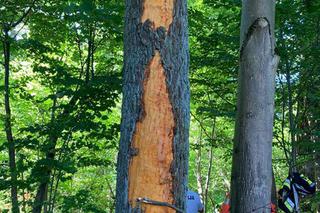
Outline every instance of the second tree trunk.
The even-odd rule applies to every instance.
[[[274,107],[275,75],[278,59],[274,52],[274,40],[273,35],[275,4],[275,0],[242,0],[241,36],[240,65],[237,111],[234,145],[232,173],[231,200],[231,208],[233,213],[262,212],[270,212],[271,203],[272,169],[272,142],[273,120]]]

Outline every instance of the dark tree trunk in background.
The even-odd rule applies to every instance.
[[[3,64],[5,73],[4,78],[4,95],[5,115],[5,119],[4,121],[5,125],[5,129],[8,146],[9,160],[10,176],[11,180],[10,184],[11,196],[11,201],[12,207],[11,209],[12,213],[20,213],[18,198],[17,175],[16,160],[16,156],[15,143],[12,130],[11,114],[10,101],[10,62],[11,52],[10,47],[11,43],[14,39],[9,36],[9,32],[17,26],[22,23],[23,23],[30,13],[34,5],[36,0],[33,0],[30,5],[18,19],[14,22],[15,17],[12,17],[11,23],[2,23],[2,28],[1,33],[3,37],[0,35],[3,45],[3,52],[4,60]]]
[[[63,129],[60,129],[56,124],[61,120],[73,113],[77,105],[79,99],[79,95],[74,95],[70,100],[68,104],[69,107],[64,110],[61,114],[56,115],[57,102],[57,98],[54,99],[52,108],[51,117],[51,123],[52,129],[50,130],[48,150],[46,153],[45,161],[53,161],[56,156],[56,147],[57,143],[61,136]],[[52,210],[55,202],[47,204],[44,202],[48,201],[48,195],[52,197],[48,188],[50,182],[53,178],[52,173],[54,168],[51,166],[45,169],[42,180],[37,190],[36,196],[33,205],[32,213],[40,213],[43,208],[45,213],[48,204]],[[85,65],[85,74],[84,79],[87,86],[94,78],[94,72],[95,34],[95,29],[91,25],[87,41],[88,46],[87,49],[87,55],[85,63],[81,65],[82,72]],[[80,76],[80,81],[82,76]],[[49,200],[50,202],[53,200]]]
[[[292,99],[293,99],[292,89],[291,82],[291,76],[289,62],[287,58],[286,61],[286,78],[288,94],[288,103],[289,123],[289,128],[291,143],[291,162],[289,170],[290,170],[290,173],[295,172],[296,172],[297,168],[296,167],[297,152],[297,146],[295,128],[296,125],[294,119],[293,104],[294,104]]]
[[[10,185],[11,189],[11,194],[12,212],[15,213],[19,212],[18,195],[17,197],[18,192],[17,187],[17,177],[16,164],[15,149],[15,145],[12,130],[11,116],[10,101],[10,88],[9,84],[10,70],[10,44],[9,29],[4,29],[3,47],[4,61],[5,77],[4,88],[5,86],[4,92],[5,114],[5,130],[8,144],[9,160],[10,175],[11,181]]]
[[[126,0],[126,8],[124,50],[123,98],[120,148],[118,156],[116,202],[116,212],[132,212],[137,206],[135,201],[139,197],[143,197],[172,204],[181,209],[185,209],[185,194],[187,185],[188,161],[189,101],[189,92],[188,69],[189,58],[188,54],[187,13],[187,0],[151,0],[147,1],[137,0]],[[151,205],[141,205],[145,212],[175,212],[167,207],[158,207]]]
[[[200,133],[199,137],[197,141],[197,145],[198,149],[196,151],[197,156],[196,159],[196,170],[197,186],[197,190],[199,194],[203,201],[204,196],[204,192],[203,188],[204,188],[202,172],[201,162],[202,160],[202,131],[204,130],[200,129]]]
[[[36,196],[34,200],[33,206],[32,213],[41,213],[42,209],[42,207],[47,199],[47,195],[48,185],[49,184],[52,172],[52,166],[47,166],[45,170],[43,172],[43,177],[37,190]],[[48,162],[49,161],[53,161],[55,157],[56,151],[55,147],[56,147],[57,142],[58,138],[58,134],[55,130],[54,128],[54,124],[56,121],[56,117],[55,115],[57,100],[58,99],[54,98],[52,107],[51,112],[51,127],[52,129],[50,130],[51,134],[49,138],[49,146],[48,151],[47,151],[45,160]]]
[[[273,33],[274,24],[275,4],[275,0],[242,0],[241,36],[240,65],[237,111],[232,171],[231,198],[231,212],[236,213],[261,212],[270,212],[272,181],[272,137],[273,123],[275,82],[275,72],[278,62],[278,57],[274,52],[274,38]]]

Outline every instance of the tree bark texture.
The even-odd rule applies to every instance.
[[[188,163],[188,143],[190,100],[188,74],[189,54],[188,56],[187,9],[186,0],[126,0],[126,6],[124,50],[123,96],[121,134],[117,170],[116,212],[134,212],[137,207],[136,198],[143,197],[171,204],[180,209],[185,209],[185,194],[187,185]],[[144,212],[175,212],[167,207],[159,207],[143,204],[141,207]]]
[[[5,80],[4,84],[5,88],[4,92],[5,114],[5,129],[8,145],[9,159],[9,163],[11,183],[11,194],[12,212],[15,213],[19,212],[18,196],[17,181],[16,161],[15,150],[15,145],[12,130],[11,116],[10,99],[10,89],[9,85],[10,71],[10,43],[9,30],[4,28],[3,49],[4,58]]]
[[[275,73],[279,58],[274,52],[274,39],[273,32],[274,24],[275,0],[243,0],[242,4],[240,64],[237,111],[234,145],[232,173],[231,194],[231,212],[236,213],[259,212],[270,212],[272,180],[272,138],[274,106],[275,78]]]

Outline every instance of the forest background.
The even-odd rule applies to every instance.
[[[21,212],[30,212],[39,197],[39,192],[44,192],[45,201],[44,212],[114,212],[116,173],[116,163],[120,131],[121,75],[123,60],[123,26],[124,6],[122,1],[108,0],[70,0],[66,1],[52,0],[1,0],[0,5],[1,55],[0,90],[2,95],[0,101],[0,212],[8,212],[12,202],[10,190],[16,187],[18,202]],[[189,188],[199,192],[203,199],[208,213],[218,210],[230,186],[230,178],[236,104],[237,80],[239,65],[239,45],[241,0],[189,0],[190,81],[191,85],[191,121],[190,146]],[[320,139],[320,1],[302,0],[278,0],[276,7],[276,52],[281,58],[276,75],[276,89],[273,152],[273,169],[277,187],[285,179],[294,158],[300,171],[319,183],[320,171]],[[302,212],[316,212],[320,207],[320,198],[318,192],[314,197],[303,199]],[[6,135],[8,120],[8,100],[10,101],[12,144]],[[9,162],[9,153],[15,160],[15,170]],[[10,73],[10,78],[6,78],[6,73]]]

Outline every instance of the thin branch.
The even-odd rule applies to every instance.
[[[22,22],[23,22],[24,19],[28,16],[32,9],[36,1],[37,0],[33,0],[33,1],[30,6],[27,10],[15,23],[11,24],[10,25],[11,28],[14,28],[15,27]]]
[[[201,167],[202,149],[201,151],[202,141],[202,129],[200,129],[200,133],[199,138],[197,141],[198,149],[196,153],[197,154],[196,165],[196,175],[197,179],[198,191],[203,201],[204,196],[203,191],[203,183],[202,179],[203,179],[201,172],[202,171]]]
[[[222,95],[218,92],[216,88],[211,88],[214,93],[220,98],[228,104],[235,108],[236,108],[236,105],[229,100],[224,97],[222,96],[224,95]]]
[[[284,92],[285,94],[284,90],[284,86],[282,81],[280,78],[280,83],[282,87],[282,114],[281,131],[281,143],[280,143],[282,146],[284,150],[287,161],[288,166],[291,167],[291,162],[289,158],[289,153],[291,156],[291,153],[287,149],[285,143],[285,137],[284,133],[285,123],[285,109]]]
[[[24,23],[23,25],[17,32],[13,37],[13,39],[16,39],[17,36],[24,27],[25,25]]]
[[[204,126],[203,125],[202,121],[199,120],[201,119],[198,119],[191,111],[190,113],[195,120],[199,123],[200,127],[208,138],[212,141],[213,141],[213,139],[206,130]]]
[[[205,188],[205,208],[207,211],[208,195],[210,184],[210,178],[212,169],[213,161],[213,144],[211,143],[209,155],[209,166],[206,179]],[[211,137],[214,138],[216,134],[215,135],[216,127],[216,117],[214,117],[212,125]]]
[[[49,206],[49,212],[53,212],[54,207],[57,193],[58,187],[59,182],[61,177],[62,171],[61,169],[58,170],[58,174],[56,175],[57,169],[54,169],[52,177],[52,181],[50,185],[50,194],[48,202]],[[68,134],[67,138],[64,142],[59,152],[57,160],[58,162],[62,161],[63,156],[62,155],[64,151],[68,146],[69,141],[70,142],[74,128],[71,128],[67,134]],[[56,176],[56,180],[55,187],[54,185],[53,187],[54,183],[55,176]],[[54,188],[54,192],[53,190]]]

